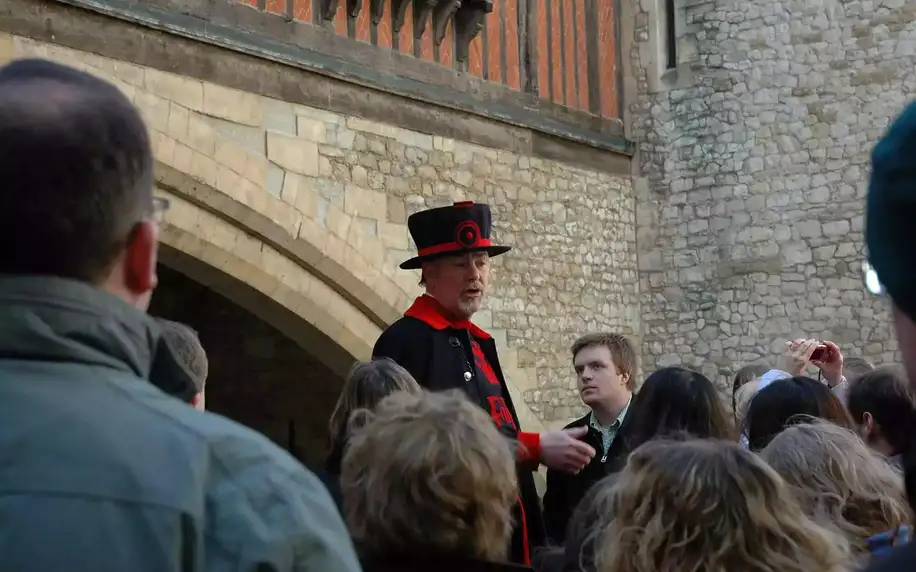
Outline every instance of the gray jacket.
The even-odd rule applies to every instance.
[[[182,372],[159,339],[158,328],[152,319],[116,298],[84,284],[59,279],[0,277],[0,572],[68,572],[263,571],[355,572],[360,570],[351,541],[335,507],[321,482],[267,438],[218,415],[201,412],[160,391],[147,380],[152,370]]]

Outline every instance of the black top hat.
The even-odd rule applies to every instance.
[[[496,256],[509,251],[512,247],[492,245],[490,238],[492,228],[491,213],[488,205],[468,202],[455,202],[452,206],[436,208],[415,213],[408,218],[409,231],[418,249],[418,255],[400,264],[401,269],[419,269],[422,263],[444,256],[469,252],[486,252],[491,256]]]

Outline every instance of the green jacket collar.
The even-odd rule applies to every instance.
[[[158,324],[146,314],[113,295],[84,283],[58,278],[9,276],[0,278],[0,360],[71,362],[117,369],[150,381],[164,391],[189,401],[195,392],[192,378],[165,343]]]

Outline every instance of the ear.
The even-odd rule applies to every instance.
[[[142,296],[151,292],[156,287],[158,280],[156,273],[158,246],[158,229],[154,221],[142,221],[135,226],[132,238],[126,247],[124,268],[125,274],[125,284],[133,295]]]
[[[205,397],[203,392],[198,392],[192,399],[192,405],[197,409],[201,410],[205,410]]]
[[[628,387],[630,386],[630,374],[628,373],[620,373],[622,374],[618,374],[621,385]]]
[[[876,423],[873,415],[869,412],[865,412],[862,419],[866,437],[870,439],[876,437],[877,431]]]

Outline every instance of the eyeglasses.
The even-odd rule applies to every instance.
[[[169,200],[162,197],[153,196],[153,218],[158,223],[164,222],[165,212],[169,210],[170,204]]]
[[[885,293],[885,289],[880,281],[877,273],[871,265],[867,261],[863,261],[862,264],[863,280],[867,291],[872,294],[878,296],[883,296]]]

